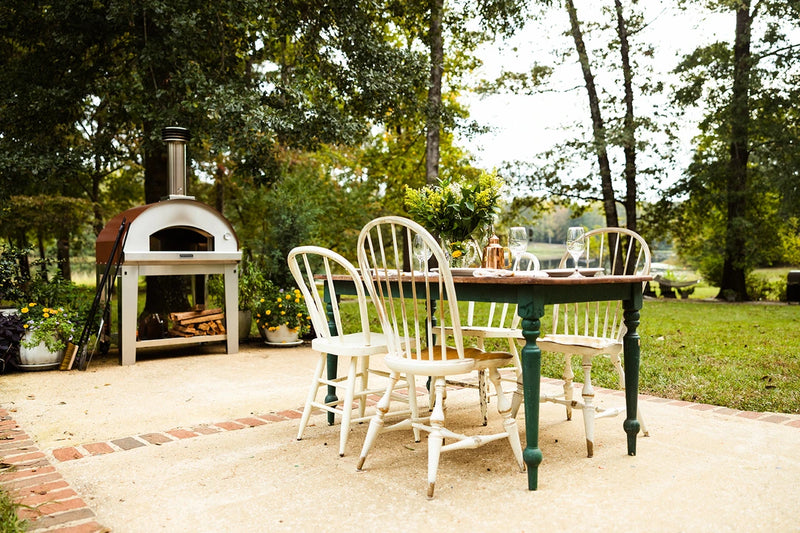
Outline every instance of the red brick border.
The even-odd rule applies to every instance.
[[[110,531],[95,520],[95,515],[85,502],[68,484],[52,465],[46,454],[41,451],[11,417],[7,410],[0,408],[0,456],[6,468],[0,471],[0,488],[8,492],[21,507],[16,511],[19,517],[28,520],[30,531],[46,530],[50,532],[65,533],[97,533]]]

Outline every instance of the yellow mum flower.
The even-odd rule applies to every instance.
[[[291,299],[291,295],[287,294],[285,297],[286,300],[290,300]]]
[[[280,313],[281,315],[285,315],[286,313],[283,309]]]
[[[21,309],[21,313],[26,314],[30,311],[29,310],[28,307],[24,307]]]
[[[34,302],[30,303],[29,302],[29,307],[35,307],[37,304]]]
[[[261,303],[265,302],[265,300],[266,299],[262,298],[260,300]]]
[[[461,256],[462,254],[463,253],[459,250],[455,250],[454,252],[453,250],[452,256],[453,258],[457,258]]]
[[[270,311],[269,309],[265,311],[266,316],[267,315],[270,315],[271,313],[271,309]]]
[[[50,314],[46,312],[43,313],[43,318],[49,318],[50,316]]]

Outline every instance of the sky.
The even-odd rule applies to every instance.
[[[565,91],[533,95],[518,95],[508,94],[483,97],[468,94],[463,101],[469,106],[471,118],[492,128],[491,132],[470,140],[464,140],[468,149],[476,155],[479,166],[488,169],[502,166],[503,162],[514,160],[533,161],[535,154],[543,152],[565,136],[563,125],[588,121],[588,99],[578,61],[574,60],[558,68],[556,85]],[[698,13],[681,12],[674,7],[674,2],[661,2],[646,0],[647,18],[650,23],[641,39],[656,44],[654,71],[668,72],[677,64],[679,55],[687,53],[702,43],[732,39],[735,20],[733,15],[702,16]],[[564,10],[557,10],[544,20],[530,24],[511,39],[482,48],[479,54],[485,65],[475,74],[475,78],[491,78],[504,70],[523,71],[529,69],[533,59],[552,64],[553,60],[548,51],[558,45],[572,49],[572,40],[561,35],[570,27]],[[576,0],[579,18],[585,21],[597,15],[597,2]],[[680,158],[688,162],[692,137],[696,131],[691,121],[687,121],[681,135],[685,152]],[[604,73],[595,71],[598,84],[604,84]],[[599,45],[586,36],[588,49]]]

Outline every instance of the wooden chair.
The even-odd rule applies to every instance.
[[[594,449],[594,419],[613,416],[625,412],[625,408],[602,408],[594,404],[594,391],[592,386],[591,373],[594,358],[601,355],[608,355],[618,376],[621,390],[625,388],[624,373],[620,358],[623,348],[623,337],[626,331],[623,321],[622,301],[600,301],[577,304],[553,305],[552,331],[539,339],[537,343],[542,352],[555,352],[564,354],[563,394],[551,395],[542,395],[541,400],[566,405],[567,420],[571,419],[573,406],[581,409],[583,413],[588,457],[592,457]],[[588,231],[585,236],[585,251],[580,266],[588,268],[603,268],[602,276],[649,275],[651,259],[648,245],[640,235],[623,228],[609,227]],[[584,378],[581,401],[573,401],[573,379],[572,356],[580,356]],[[560,268],[565,268],[572,260],[568,253],[561,259]],[[637,413],[644,436],[648,435],[641,415]]]
[[[405,218],[390,216],[373,220],[362,229],[358,242],[359,265],[371,297],[377,309],[388,347],[385,362],[391,372],[392,384],[403,374],[431,376],[434,390],[434,403],[429,419],[413,416],[390,426],[385,425],[392,385],[388,387],[377,406],[377,411],[371,421],[358,464],[358,471],[362,470],[367,456],[379,433],[391,429],[414,428],[428,433],[428,474],[427,497],[432,498],[434,491],[440,454],[452,450],[477,447],[499,439],[507,439],[521,471],[524,467],[521,445],[515,418],[511,414],[511,402],[502,391],[498,369],[512,361],[512,354],[501,352],[485,352],[479,349],[464,347],[457,299],[451,273],[440,245],[422,226]],[[448,429],[445,424],[445,377],[487,369],[498,396],[498,411],[503,419],[504,431],[490,435],[471,436],[459,434]],[[415,234],[421,235],[439,267],[438,273],[430,272],[426,265],[421,272],[408,268],[410,255],[405,251]],[[451,328],[452,346],[447,346],[445,328]]]
[[[372,369],[369,364],[371,356],[385,354],[387,350],[385,334],[370,331],[369,324],[368,302],[362,279],[353,265],[346,259],[334,251],[315,246],[302,246],[292,249],[288,256],[288,263],[293,276],[304,297],[316,336],[312,341],[312,349],[318,352],[319,356],[300,422],[297,439],[301,440],[312,410],[316,408],[342,416],[339,445],[339,455],[343,456],[352,424],[369,420],[365,413],[367,396],[383,394],[386,380],[369,388],[369,375],[378,375],[388,378],[388,372]],[[350,327],[353,331],[346,330],[347,324],[342,320],[340,304],[335,292],[332,275],[342,273],[349,275],[356,288],[359,321]],[[394,379],[390,399],[408,403],[407,408],[392,414],[417,413],[414,380]],[[327,364],[328,354],[350,358],[347,375],[328,379]],[[318,283],[324,283],[330,292],[333,324],[329,323],[325,304],[320,293]],[[344,391],[344,398],[338,398],[334,395],[327,395],[323,401],[317,401],[318,389],[330,386]],[[395,390],[408,387],[408,395],[401,395]],[[354,408],[358,409],[357,417],[353,417]]]
[[[512,398],[512,416],[516,416],[523,401],[522,375],[517,340],[525,341],[519,324],[521,320],[517,312],[517,306],[509,303],[498,304],[493,302],[488,304],[469,301],[466,324],[462,324],[462,336],[475,338],[478,349],[485,350],[485,339],[506,339],[513,358],[515,374],[514,379],[502,377],[500,381],[511,382],[515,383]],[[514,272],[535,272],[540,270],[540,264],[536,256],[528,252],[524,252],[517,257],[513,266]],[[479,392],[481,412],[484,426],[488,421],[487,414],[488,410],[489,394],[486,372],[479,372],[477,388]],[[480,312],[485,310],[489,314],[485,323],[477,324],[476,310]],[[467,382],[447,380],[451,383],[466,386],[476,386]]]

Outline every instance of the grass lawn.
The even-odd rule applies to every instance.
[[[800,413],[800,307],[783,304],[734,304],[714,302],[667,300],[645,300],[639,330],[641,342],[640,392],[662,397],[718,405],[741,410]],[[607,360],[597,360],[593,370],[593,381],[598,386],[617,388],[612,366]],[[557,378],[562,374],[560,357],[543,353],[543,375]],[[581,376],[578,357],[573,360],[575,376]],[[549,326],[550,318],[547,314],[543,320],[543,332]]]

